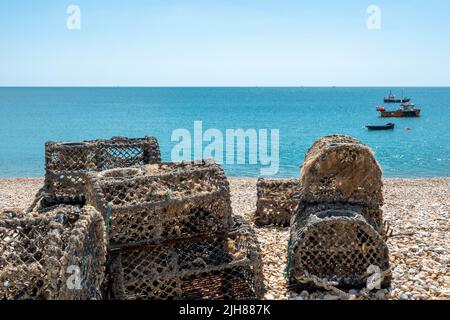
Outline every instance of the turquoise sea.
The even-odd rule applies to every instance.
[[[299,88],[0,88],[0,177],[23,177],[44,176],[44,144],[47,140],[72,141],[119,136],[140,137],[146,135],[155,135],[160,142],[163,160],[169,162],[172,149],[176,143],[170,140],[174,129],[183,128],[193,132],[194,120],[203,121],[203,130],[214,128],[224,131],[228,129],[280,129],[280,169],[277,177],[297,177],[306,149],[321,135],[339,133],[352,135],[372,147],[386,177],[450,177],[450,88]],[[382,98],[391,90],[398,96],[405,95],[422,108],[422,116],[418,118],[380,119],[374,107],[382,104]],[[260,176],[259,165],[224,165],[226,171],[229,176]],[[393,121],[397,127],[392,131],[369,132],[364,126],[368,124],[382,124]]]

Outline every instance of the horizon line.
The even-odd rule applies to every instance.
[[[265,85],[221,85],[217,86],[213,85],[195,85],[191,86],[175,85],[160,85],[156,86],[134,85],[127,85],[123,86],[119,85],[94,85],[90,86],[76,85],[44,85],[32,86],[26,85],[22,86],[8,85],[6,86],[0,86],[0,88],[450,88],[450,85],[437,86],[427,85],[401,86],[397,85],[393,86],[386,85],[382,86],[378,85],[374,86],[365,86],[331,85],[318,86],[298,85],[277,86]]]

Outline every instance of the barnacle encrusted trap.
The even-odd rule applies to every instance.
[[[105,227],[100,213],[92,207],[87,206],[82,209],[71,206],[60,206],[47,211],[36,213],[25,213],[18,211],[6,211],[0,214],[0,299],[16,300],[21,299],[101,299],[100,286],[104,278],[106,255]]]
[[[382,186],[382,173],[379,165],[375,158],[371,149],[357,140],[348,136],[335,135],[324,137],[315,142],[307,152],[301,171],[300,181],[302,185],[302,198],[309,202],[322,202],[343,201],[356,203],[382,205],[383,203]]]
[[[199,162],[173,163],[166,163],[143,166],[139,168],[113,169],[89,175],[89,181],[87,187],[87,202],[97,208],[103,215],[110,226],[109,238],[111,246],[144,242],[158,243],[168,240],[181,239],[224,232],[232,225],[232,213],[229,186],[228,182],[221,167],[213,161],[204,160]]]
[[[45,180],[45,186],[38,198],[40,198],[40,207],[46,207],[62,203],[67,204],[83,204],[85,200],[85,196],[84,185],[87,172],[96,172],[108,169],[128,167],[162,162],[158,143],[155,137],[134,138],[118,137],[114,137],[109,140],[97,140],[77,142],[47,142],[45,146],[45,163],[46,167]]]
[[[300,200],[301,185],[299,179],[268,179],[260,178],[257,182],[257,199],[255,217],[255,223],[260,226],[274,225],[275,226],[289,226],[292,215],[297,208]]]
[[[342,288],[360,288],[365,287],[371,266],[379,269],[380,273],[389,269],[389,258],[387,245],[380,234],[360,215],[352,211],[346,210],[327,210],[318,212],[299,220],[291,226],[291,244],[289,250],[291,264],[290,277],[291,283],[310,285],[306,275],[310,274],[333,283]],[[391,277],[385,276],[380,283],[381,287],[389,286]]]
[[[309,276],[320,278],[339,287],[365,287],[370,270],[378,270],[380,274],[380,286],[385,287],[390,285],[389,260],[388,248],[383,238],[382,226],[383,222],[381,206],[383,204],[381,170],[371,150],[353,137],[333,135],[320,138],[308,151],[301,172],[300,182],[303,187],[297,209],[291,219],[291,232],[288,253],[288,272],[291,286],[299,288],[307,287],[314,283]]]
[[[260,254],[256,237],[248,224],[238,218],[233,219],[230,196],[229,184],[221,167],[212,160],[201,160],[192,162],[145,165],[138,168],[113,169],[89,174],[87,188],[87,203],[93,205],[102,213],[109,231],[109,240],[110,252],[108,266],[108,276],[105,293],[108,297],[114,299],[253,299],[261,297],[262,287],[262,276]]]
[[[215,236],[195,238],[182,241],[168,242],[159,245],[131,246],[111,251],[109,269],[109,296],[113,299],[254,299],[261,298],[263,287],[262,264],[260,256],[260,249],[255,234],[248,224],[240,217],[235,217],[233,227],[226,232]]]

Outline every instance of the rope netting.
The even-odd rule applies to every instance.
[[[331,282],[335,282],[338,287],[358,288],[366,286],[366,275],[370,265],[380,268],[381,272],[389,270],[389,258],[387,245],[378,232],[360,215],[352,211],[340,210],[328,210],[317,213],[299,221],[291,227],[291,240],[293,244],[291,249],[292,263],[290,274],[291,282],[295,282],[296,278],[301,278],[306,272],[319,278],[326,279]],[[387,276],[381,286],[388,286],[391,278]]]
[[[158,243],[169,240],[181,239],[217,233],[226,231],[230,227],[232,213],[229,186],[228,182],[221,167],[212,161],[174,164],[168,163],[149,165],[138,168],[115,169],[89,175],[87,190],[87,202],[95,207],[105,216],[108,203],[111,207],[109,240],[112,246],[118,246],[132,243],[147,242]]]
[[[301,172],[300,182],[302,186],[302,190],[298,206],[291,219],[291,232],[289,244],[288,265],[287,269],[291,287],[299,289],[306,288],[322,283],[329,287],[353,288],[364,287],[366,284],[368,268],[377,268],[383,276],[380,286],[385,287],[390,285],[389,258],[387,246],[383,237],[383,220],[381,207],[383,203],[381,170],[371,150],[353,137],[333,135],[321,138],[308,150]]]
[[[306,201],[324,202],[341,201],[378,205],[383,205],[382,184],[382,174],[381,169],[370,148],[355,139],[351,137],[335,135],[323,137],[316,142],[308,151],[301,169],[302,198]]]
[[[96,172],[108,169],[128,167],[162,162],[158,143],[155,137],[136,138],[114,137],[109,140],[97,140],[78,142],[47,142],[45,146],[45,161],[46,165],[45,184],[44,188],[38,193],[36,202],[42,207],[48,207],[57,204],[83,204],[85,200],[85,195],[84,186],[87,172]]]
[[[301,185],[298,179],[266,179],[260,178],[257,182],[257,200],[255,216],[255,223],[260,226],[274,225],[275,226],[289,226],[292,215],[296,210],[300,201]]]
[[[156,245],[134,245],[111,251],[109,269],[109,296],[113,299],[254,299],[261,298],[263,291],[262,265],[259,246],[255,234],[248,224],[240,217],[235,217],[233,227],[227,232],[213,236],[188,239]]]
[[[38,213],[25,213],[18,211],[6,211],[0,214],[0,299],[96,299],[101,298],[100,287],[104,277],[106,254],[105,230],[103,220],[99,212],[88,206],[81,209],[73,206],[60,206]]]

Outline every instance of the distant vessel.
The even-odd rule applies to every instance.
[[[376,110],[380,112],[381,117],[419,117],[420,115],[421,109],[419,109],[414,105],[416,104],[408,103],[401,103],[400,108],[396,110],[388,111],[383,107],[377,106]]]
[[[411,99],[410,98],[406,98],[398,99],[392,94],[392,91],[390,91],[389,95],[386,97],[384,97],[384,102],[387,103],[406,103],[410,102]]]
[[[395,125],[394,123],[389,123],[385,125],[366,125],[366,128],[369,130],[390,130],[394,129]]]

